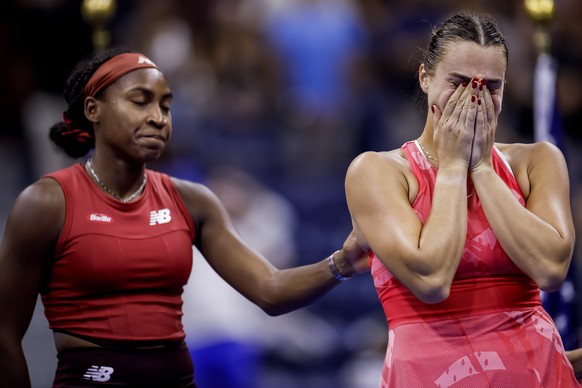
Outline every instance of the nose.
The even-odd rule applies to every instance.
[[[167,125],[169,121],[168,116],[163,110],[162,108],[158,106],[153,106],[149,113],[148,122],[153,125],[159,128],[162,128]]]

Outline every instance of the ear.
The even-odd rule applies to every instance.
[[[85,115],[90,122],[97,123],[99,122],[100,109],[100,105],[98,100],[97,100],[93,97],[87,97],[84,102],[84,111]]]
[[[421,88],[425,94],[428,94],[429,86],[429,76],[424,65],[425,64],[420,64],[418,74],[419,79],[419,83]]]

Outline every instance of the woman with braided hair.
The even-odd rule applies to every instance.
[[[0,252],[0,387],[29,388],[30,382],[21,343],[32,316],[36,298],[40,294],[58,353],[58,364],[53,387],[115,386],[120,387],[194,387],[194,369],[184,338],[181,295],[192,268],[192,245],[196,246],[216,272],[240,293],[271,315],[282,314],[312,303],[349,276],[368,270],[366,257],[351,232],[340,249],[325,259],[310,265],[280,270],[248,246],[237,234],[224,207],[213,193],[202,184],[181,180],[146,168],[146,164],[159,158],[170,138],[172,128],[171,113],[172,93],[164,74],[145,55],[127,50],[113,49],[79,64],[67,81],[64,95],[68,106],[62,121],[51,127],[50,138],[73,158],[89,156],[82,162],[46,175],[25,189],[16,199],[7,222]]]

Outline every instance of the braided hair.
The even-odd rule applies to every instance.
[[[113,48],[96,55],[91,58],[86,58],[80,61],[69,76],[65,84],[64,93],[65,102],[67,103],[67,109],[63,113],[62,120],[53,125],[50,129],[49,137],[54,144],[66,154],[73,158],[78,158],[86,155],[95,145],[95,138],[92,124],[86,117],[84,111],[84,102],[85,98],[84,91],[85,86],[95,71],[104,63],[116,55],[134,51],[126,48]],[[100,93],[94,97],[99,98]]]

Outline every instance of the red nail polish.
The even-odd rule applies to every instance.
[[[485,85],[486,84],[486,80],[485,79],[481,79],[480,82],[481,85]]]
[[[483,86],[482,83],[479,87],[479,90],[482,91],[483,90]]]
[[[478,105],[481,105],[482,102],[481,99],[478,99],[477,101]]]
[[[477,88],[478,83],[475,81],[472,82],[472,87],[475,88]]]
[[[431,106],[432,113],[434,114],[435,112],[435,110],[434,106]]]
[[[462,82],[462,86],[465,87],[469,86],[468,85],[468,82]]]
[[[472,96],[471,97],[471,102],[475,102],[476,98],[474,95]]]

